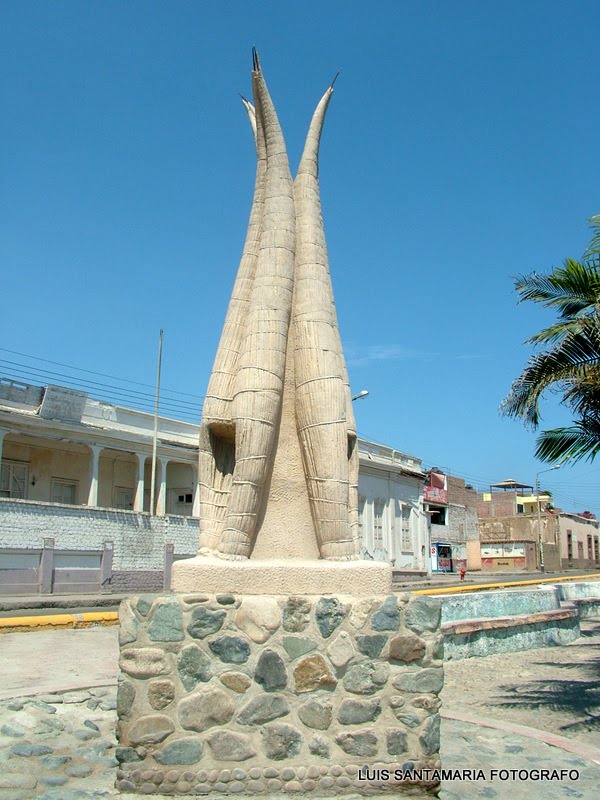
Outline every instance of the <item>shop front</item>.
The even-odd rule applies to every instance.
[[[448,543],[439,542],[431,543],[431,564],[432,572],[444,573],[453,572],[454,570],[454,562],[453,558],[452,545]]]

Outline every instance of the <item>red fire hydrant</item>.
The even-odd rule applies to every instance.
[[[460,569],[459,574],[460,572],[460,580],[463,581],[465,577],[466,572],[466,568],[463,566],[461,566]]]

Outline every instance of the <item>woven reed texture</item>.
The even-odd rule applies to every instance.
[[[318,184],[318,152],[325,114],[333,91],[330,86],[318,105],[312,118],[296,181],[292,182],[283,134],[257,58],[252,76],[254,106],[243,100],[256,138],[257,166],[254,196],[245,244],[207,392],[200,435],[201,554],[211,553],[227,559],[250,558],[270,499],[277,502],[271,487],[276,448],[289,448],[289,430],[296,430],[309,503],[320,558],[344,560],[358,558],[358,453],[348,377],[339,334],[328,263]],[[281,419],[284,382],[286,386],[285,423]],[[281,468],[273,481],[281,495]],[[293,532],[294,520],[286,521]]]
[[[326,113],[333,91],[330,87],[319,102],[312,118],[294,186],[297,232],[293,321],[295,336],[296,416],[311,504],[322,558],[343,559],[358,557],[358,545],[350,521],[350,484],[358,483],[351,471],[356,463],[349,456],[349,437],[355,438],[355,429],[347,375],[334,304],[322,215],[318,177],[319,146]]]

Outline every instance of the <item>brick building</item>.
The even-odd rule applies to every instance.
[[[424,489],[424,502],[430,521],[430,546],[431,566],[432,572],[458,572],[462,566],[469,570],[479,570],[481,566],[479,543],[478,502],[477,492],[462,479],[434,469],[429,472]]]
[[[532,486],[509,479],[490,486],[490,491],[479,494],[478,505],[481,542],[482,570],[487,571],[510,572],[527,572],[540,568],[542,550],[544,570],[549,572],[571,568],[595,568],[598,564],[598,521],[591,516],[567,513],[553,506],[551,493],[543,491],[537,494]]]

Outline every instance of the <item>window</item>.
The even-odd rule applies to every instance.
[[[364,522],[364,513],[366,498],[363,496],[359,496],[358,501],[358,530],[360,541],[363,542]]]
[[[401,509],[401,551],[413,553],[413,547],[410,522],[411,508],[408,506],[403,505]]]
[[[53,478],[51,482],[51,502],[69,505],[73,505],[77,504],[77,495],[78,483],[79,482]]]
[[[175,487],[168,490],[167,503],[167,513],[179,516],[191,516],[193,505],[193,491],[188,487]]]
[[[524,558],[526,554],[525,551],[525,543],[513,542],[506,542],[502,543],[487,543],[481,545],[481,556],[484,558],[505,558],[509,557]]]
[[[383,513],[385,505],[385,501],[381,499],[376,499],[374,502],[374,549],[383,549]]]
[[[25,462],[3,460],[1,466],[0,492],[0,496],[9,498],[26,499],[27,495],[29,468],[29,464]]]
[[[517,514],[523,514],[524,512],[524,505],[522,504],[517,504]]]
[[[134,491],[132,488],[122,487],[115,487],[113,491],[114,499],[114,508],[123,509],[133,509],[134,495]]]
[[[567,532],[567,557],[569,562],[572,562],[573,558],[573,548],[572,531],[568,529]]]
[[[587,538],[588,552],[588,558],[589,560],[593,560],[593,540],[591,535],[590,534]]]
[[[430,505],[429,510],[431,518],[431,525],[446,525],[447,508],[444,506],[434,506]]]

